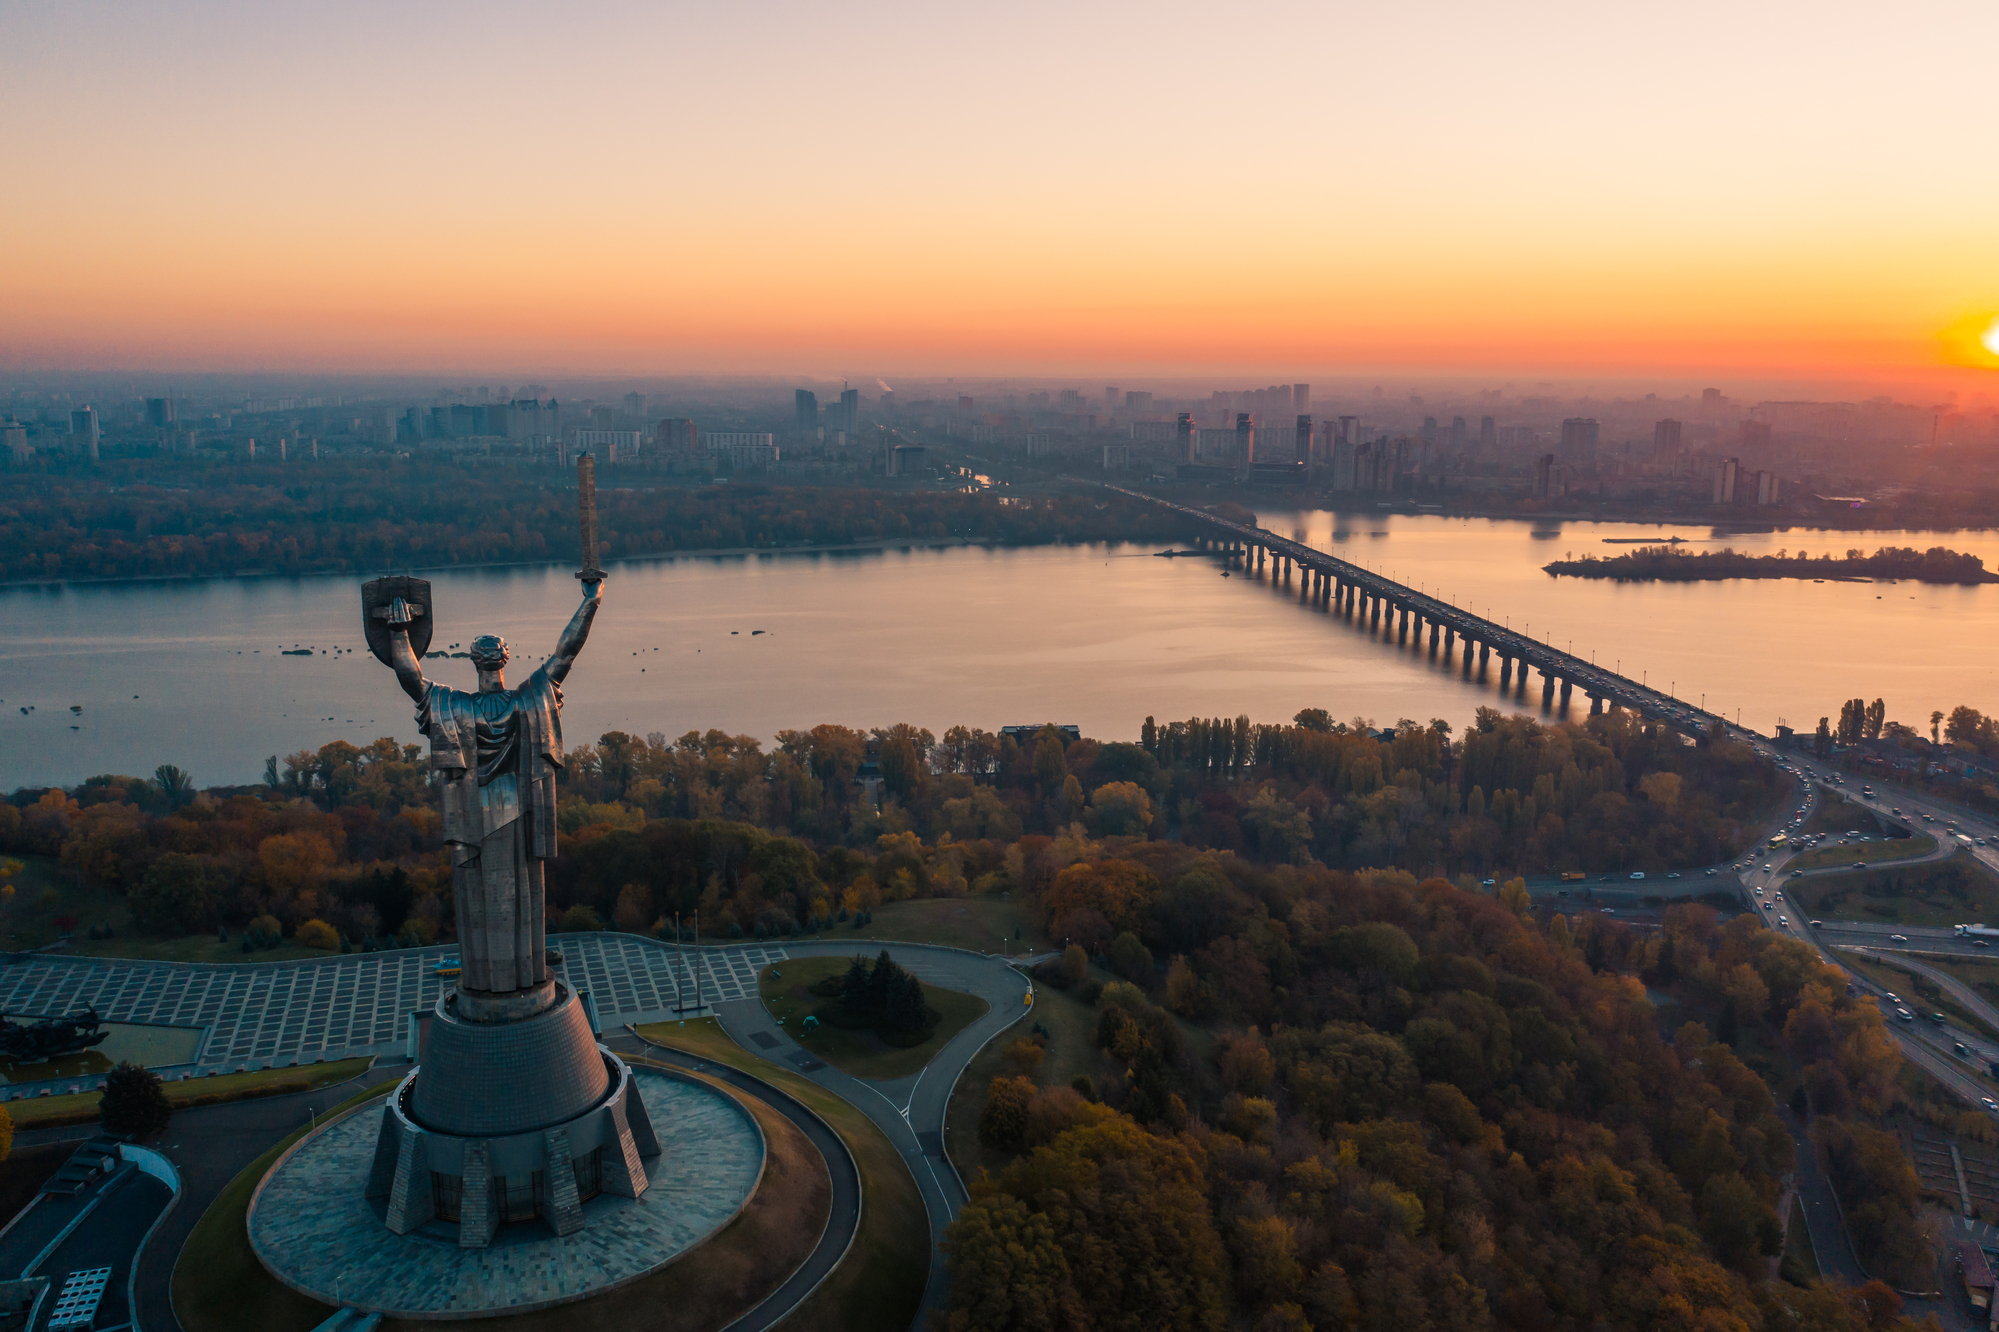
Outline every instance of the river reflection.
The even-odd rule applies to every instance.
[[[1220,571],[1208,558],[1154,559],[1148,546],[958,549],[659,560],[615,566],[593,638],[566,685],[565,731],[573,744],[614,728],[640,733],[716,728],[763,737],[816,723],[1000,726],[1058,720],[1103,739],[1135,739],[1143,719],[1225,714],[1279,721],[1308,706],[1381,722],[1442,717],[1461,727],[1478,705],[1498,702],[1497,675],[1466,681],[1418,644],[1394,645],[1297,602],[1297,587]],[[1658,528],[1270,512],[1265,524],[1614,666],[1767,731],[1780,716],[1807,728],[1849,696],[1886,697],[1890,717],[1926,727],[1931,708],[1998,705],[1988,651],[1999,616],[1999,589],[1775,582],[1634,586],[1549,579],[1538,566],[1569,551],[1615,552],[1601,537],[1668,535]],[[361,643],[357,576],[0,590],[0,788],[179,764],[203,784],[255,781],[266,758],[340,739],[419,738],[406,698]],[[437,650],[494,631],[510,640],[517,678],[552,645],[578,594],[568,569],[433,571]],[[1728,538],[1737,549],[1806,549],[1945,544],[1999,565],[1999,541],[1975,535],[1793,534]],[[431,657],[432,677],[471,688],[469,662]]]

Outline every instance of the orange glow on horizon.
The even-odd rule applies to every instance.
[[[444,372],[485,364],[559,373],[1259,373],[1780,374],[1988,389],[1999,358],[1983,340],[1999,298],[1999,175],[1982,170],[1982,53],[1999,44],[1999,10],[1895,15],[1786,2],[1754,11],[1704,0],[1674,26],[1542,0],[1505,12],[1443,0],[1394,11],[1259,0],[1228,16],[1178,0],[1136,11],[1106,0],[1002,14],[944,12],[895,0],[838,20],[790,0],[760,14],[594,0],[550,36],[537,10],[508,15],[448,0],[418,10],[361,0],[336,23],[236,0],[207,0],[185,15],[84,4],[0,12],[0,41],[21,53],[0,149],[24,183],[0,217],[0,366]],[[163,97],[162,68],[186,77]]]

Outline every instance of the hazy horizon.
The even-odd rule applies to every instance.
[[[0,127],[15,198],[0,226],[0,366],[15,372],[88,368],[455,374],[481,364],[533,375],[753,374],[1098,376],[1289,375],[1736,379],[1926,394],[1983,392],[1999,359],[1980,342],[1999,314],[1999,177],[1987,169],[1983,60],[1999,41],[1999,11],[1965,5],[1692,7],[1664,22],[1560,2],[1502,11],[1476,6],[1035,7],[978,15],[885,3],[838,16],[791,4],[756,11],[604,4],[569,11],[554,32],[535,8],[352,6],[334,18],[231,1],[149,10],[97,4],[10,7],[0,22],[13,61],[12,113]]]

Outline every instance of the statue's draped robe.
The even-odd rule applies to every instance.
[[[418,709],[417,722],[431,741],[431,764],[441,781],[444,836],[451,857],[463,987],[495,993],[524,989],[545,981],[544,862],[557,854],[555,777],[562,767],[561,690],[540,668],[518,689],[470,693],[431,682]]]

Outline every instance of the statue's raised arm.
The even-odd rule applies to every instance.
[[[421,703],[429,686],[409,641],[407,620],[399,624],[392,619],[389,624],[388,648],[391,664],[403,689],[415,701]]]
[[[592,622],[602,600],[603,579],[601,575],[583,583],[583,600],[562,632],[554,652],[542,668],[552,681],[559,683],[564,679],[587,640]]]

